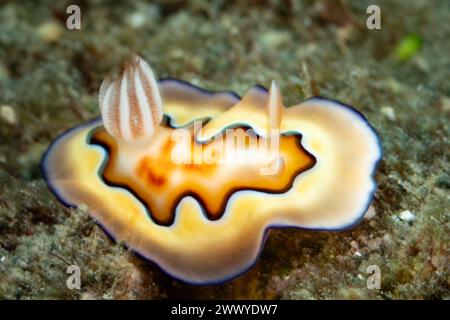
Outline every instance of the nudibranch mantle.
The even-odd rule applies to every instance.
[[[374,174],[382,152],[378,136],[364,117],[354,109],[337,101],[316,97],[294,106],[271,109],[271,105],[282,103],[276,87],[272,86],[270,92],[259,86],[253,88],[241,99],[232,92],[211,92],[175,79],[165,79],[151,84],[153,74],[146,69],[144,90],[153,90],[151,95],[141,93],[135,101],[142,107],[143,99],[150,96],[154,99],[143,104],[151,110],[152,123],[143,129],[138,127],[118,125],[120,113],[116,113],[118,119],[108,118],[105,131],[101,118],[73,128],[59,136],[50,146],[43,159],[43,172],[50,188],[64,204],[75,207],[86,203],[90,214],[114,238],[160,266],[164,270],[173,276],[187,282],[201,284],[222,282],[238,275],[252,266],[260,253],[268,229],[272,227],[294,227],[318,230],[341,230],[352,226],[360,220],[368,208],[376,188]],[[231,176],[221,172],[224,168],[214,169],[207,185],[214,191],[215,185],[232,190],[223,198],[220,215],[208,216],[207,203],[196,194],[204,191],[182,193],[177,197],[169,198],[178,192],[171,183],[164,185],[165,180],[174,181],[170,173],[181,169],[160,166],[160,162],[148,162],[146,170],[155,171],[163,181],[152,179],[151,191],[146,200],[145,185],[138,192],[140,180],[124,184],[135,172],[131,171],[120,177],[108,172],[108,165],[121,156],[129,161],[119,167],[134,168],[141,156],[155,149],[157,159],[162,152],[157,146],[168,129],[192,126],[195,120],[203,120],[202,131],[196,132],[195,140],[202,144],[210,142],[213,137],[230,128],[249,127],[261,138],[266,137],[269,127],[278,127],[282,138],[280,144],[286,174],[259,180],[257,172],[245,167],[226,170]],[[133,78],[135,87],[140,81],[137,71],[128,69],[128,84],[106,80],[100,91],[100,107],[114,93],[111,88],[126,91]],[[203,177],[194,169],[182,176],[194,188]],[[158,209],[170,203],[174,204],[169,215],[158,215]],[[257,179],[252,187],[230,188],[246,180]],[[140,141],[148,141],[148,146],[142,149],[129,140],[136,135]],[[230,184],[219,184],[219,179],[230,180]],[[116,112],[113,105],[107,108],[109,113]],[[271,186],[277,184],[277,179],[283,180],[277,188]],[[163,112],[168,121],[161,123]],[[128,110],[137,107],[128,102]],[[130,131],[122,135],[121,127]],[[151,206],[163,199],[163,204]],[[295,148],[289,139],[296,140]],[[116,106],[123,104],[123,96]]]

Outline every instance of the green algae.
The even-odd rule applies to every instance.
[[[276,1],[258,2],[194,1],[190,2],[164,1],[148,4],[140,1],[116,2],[98,0],[81,3],[82,29],[70,31],[65,28],[65,9],[70,2],[38,1],[19,3],[9,0],[0,5],[0,106],[10,106],[16,114],[16,122],[0,121],[0,297],[12,299],[139,299],[162,298],[405,299],[450,299],[449,245],[449,187],[450,59],[447,54],[450,50],[450,5],[448,1],[377,1],[382,11],[382,30],[367,30],[365,9],[372,1]],[[100,82],[109,72],[118,70],[130,51],[138,52],[151,64],[159,76],[176,77],[212,90],[233,90],[240,94],[255,83],[268,85],[272,79],[279,81],[287,104],[293,104],[313,95],[321,95],[343,101],[363,112],[380,134],[384,152],[376,177],[379,187],[374,200],[375,216],[344,232],[315,232],[287,229],[271,231],[260,261],[246,274],[230,282],[215,286],[193,286],[177,281],[109,239],[84,211],[64,208],[49,192],[39,169],[40,158],[50,142],[64,130],[98,116],[97,93]],[[424,44],[401,62],[391,56],[402,39],[419,31]],[[81,270],[81,290],[69,290],[66,286],[67,266],[77,264]],[[377,264],[381,271],[381,288],[372,290],[367,288],[367,268]],[[416,217],[411,221],[402,221],[399,214],[407,209]],[[387,108],[395,113],[395,118],[384,112]]]
[[[419,51],[422,46],[423,42],[421,37],[415,34],[412,34],[407,36],[403,39],[401,41],[397,46],[394,51],[394,54],[396,58],[400,61],[405,61],[409,59],[413,56]]]

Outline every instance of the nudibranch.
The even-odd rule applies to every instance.
[[[116,240],[122,242],[145,258],[153,261],[169,274],[184,281],[197,284],[217,283],[233,278],[251,267],[258,257],[269,229],[275,227],[294,227],[317,230],[343,230],[356,224],[367,210],[376,188],[374,174],[382,152],[378,136],[366,119],[353,108],[333,100],[317,97],[285,108],[279,87],[273,82],[268,91],[260,86],[252,87],[242,98],[231,92],[211,92],[176,79],[156,80],[153,71],[142,58],[134,56],[117,79],[106,78],[100,87],[99,100],[101,118],[73,128],[59,136],[50,146],[43,159],[43,173],[50,189],[64,204],[74,207],[84,204],[93,218]],[[240,144],[226,144],[237,139],[242,132],[247,134]],[[275,154],[269,148],[277,146]]]

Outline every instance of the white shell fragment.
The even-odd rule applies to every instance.
[[[0,116],[3,121],[11,125],[15,125],[17,122],[17,115],[15,111],[15,109],[8,105],[4,105],[0,107]]]
[[[371,205],[366,212],[364,216],[364,219],[369,220],[375,217],[376,216],[376,212],[374,207]]]
[[[413,222],[415,219],[415,215],[409,210],[404,210],[406,211],[402,211],[399,215],[399,217],[402,221],[407,222]]]

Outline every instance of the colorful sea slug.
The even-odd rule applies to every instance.
[[[211,92],[175,79],[157,80],[148,64],[135,55],[117,80],[107,78],[100,87],[99,98],[101,118],[73,128],[59,136],[50,146],[43,159],[43,172],[50,188],[64,204],[75,207],[85,203],[91,216],[114,238],[155,263],[172,276],[190,283],[201,284],[223,282],[240,274],[252,266],[260,253],[269,227],[295,227],[318,230],[341,230],[357,224],[367,210],[376,188],[374,174],[382,153],[378,136],[366,119],[356,110],[337,101],[316,97],[290,107],[284,107],[279,87],[273,82],[269,91],[259,86],[252,87],[241,99],[232,92]],[[227,145],[221,137],[241,132],[250,133],[241,145]],[[275,140],[276,155],[259,146],[271,146]],[[235,161],[255,156],[265,161]],[[205,156],[205,151],[211,161],[196,157]]]

